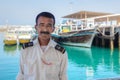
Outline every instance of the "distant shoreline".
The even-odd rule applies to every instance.
[[[0,32],[4,32],[7,31],[7,28],[0,28]]]

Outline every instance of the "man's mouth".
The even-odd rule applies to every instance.
[[[42,34],[51,34],[49,32],[41,31],[43,32],[39,32]]]

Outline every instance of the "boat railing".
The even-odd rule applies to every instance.
[[[64,25],[60,25],[61,31],[60,29],[60,33],[69,32],[77,31],[88,30],[94,29],[94,26],[89,26],[91,27],[88,26],[86,27],[82,25],[78,25],[76,24],[72,25],[68,25],[62,24]],[[67,30],[65,32],[65,29],[69,29]],[[65,27],[64,29],[62,28]]]

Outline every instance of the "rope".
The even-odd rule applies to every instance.
[[[97,30],[100,34],[102,34],[102,37],[99,36],[100,38],[105,38],[105,39],[114,39],[114,37],[118,32],[115,32],[114,34],[111,34],[111,35],[106,35],[102,33],[100,29],[97,29]],[[98,36],[98,35],[97,36]]]

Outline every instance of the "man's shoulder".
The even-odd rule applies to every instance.
[[[56,44],[55,49],[59,51],[63,54],[65,53],[65,48],[59,44]]]
[[[24,49],[30,47],[31,47],[35,44],[33,42],[30,42],[22,44],[22,48]]]

